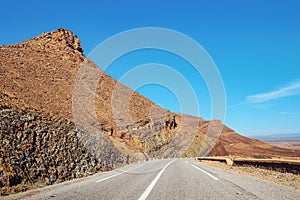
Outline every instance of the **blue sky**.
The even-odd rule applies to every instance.
[[[225,124],[242,134],[247,136],[284,133],[300,133],[300,11],[300,1],[294,0],[236,1],[232,0],[224,1],[203,1],[199,0],[181,1],[74,1],[53,1],[45,3],[41,1],[1,1],[1,8],[2,19],[0,23],[0,44],[13,44],[36,36],[44,32],[51,31],[61,27],[72,30],[81,40],[87,56],[99,43],[113,35],[126,30],[143,27],[162,27],[175,30],[187,35],[195,40],[204,47],[216,64],[223,79],[227,98],[227,111]],[[118,79],[129,70],[139,65],[149,63],[160,63],[175,69],[189,80],[198,98],[200,107],[200,115],[206,119],[211,119],[211,108],[210,98],[204,81],[194,73],[189,63],[175,55],[166,52],[154,50],[148,50],[129,53],[114,62],[107,72]],[[172,111],[180,112],[180,104],[173,93],[167,88],[153,84],[140,87],[138,91],[154,101]],[[192,107],[188,113],[194,114]]]

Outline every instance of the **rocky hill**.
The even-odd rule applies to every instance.
[[[163,157],[171,157],[198,156],[207,154],[216,155],[240,155],[260,157],[285,156],[300,156],[300,152],[274,147],[260,141],[251,139],[241,136],[225,126],[219,121],[206,121],[202,119],[186,115],[171,113],[155,104],[146,98],[124,86],[102,71],[90,60],[85,57],[79,39],[69,30],[59,29],[52,32],[44,33],[37,37],[19,44],[0,47],[0,164],[0,191],[2,195],[60,182],[89,175],[101,171],[109,170],[128,163],[150,158]]]

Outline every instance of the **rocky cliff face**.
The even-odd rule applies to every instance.
[[[33,109],[23,108],[19,108],[12,105],[14,101],[5,94],[0,93],[0,156],[0,194],[3,195],[13,192],[23,191],[31,188],[44,186],[90,175],[100,171],[110,170],[118,166],[120,166],[129,162],[128,157],[120,153],[109,143],[103,143],[99,146],[97,153],[88,150],[83,143],[88,141],[84,137],[87,133],[85,129],[76,127],[74,123],[62,117],[51,116]]]
[[[128,163],[150,158],[167,157],[195,157],[209,153],[213,155],[245,155],[265,157],[277,155],[299,156],[300,152],[276,148],[259,141],[243,137],[226,127],[218,121],[206,121],[202,119],[180,114],[170,113],[139,94],[124,86],[102,71],[90,60],[85,57],[79,39],[70,31],[61,29],[48,33],[44,33],[33,39],[14,45],[0,47],[0,191],[2,195],[82,177],[101,171],[109,170]],[[224,128],[219,139],[218,130],[213,127]],[[127,98],[127,103],[122,102]]]

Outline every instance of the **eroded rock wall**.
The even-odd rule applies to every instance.
[[[103,142],[98,155],[95,148],[92,152],[84,143],[89,142],[84,138],[88,133],[83,129],[77,127],[71,122],[63,118],[54,118],[45,115],[33,110],[23,109],[25,110],[17,110],[3,105],[0,109],[0,193],[3,195],[16,192],[23,191],[29,188],[44,186],[90,175],[100,171],[110,170],[128,162],[128,158],[120,153],[107,142],[106,146]]]

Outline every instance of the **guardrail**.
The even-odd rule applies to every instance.
[[[228,157],[199,157],[195,159],[200,161],[204,160],[213,161],[225,162],[230,166],[236,165],[239,166],[254,166],[260,168],[268,169],[282,172],[286,172],[296,174],[300,174],[300,160],[295,160],[275,159],[256,159],[248,158]]]
[[[199,157],[195,159],[200,161],[202,160],[213,161],[226,162],[228,166],[229,164],[230,166],[234,165],[234,161],[232,157]]]

